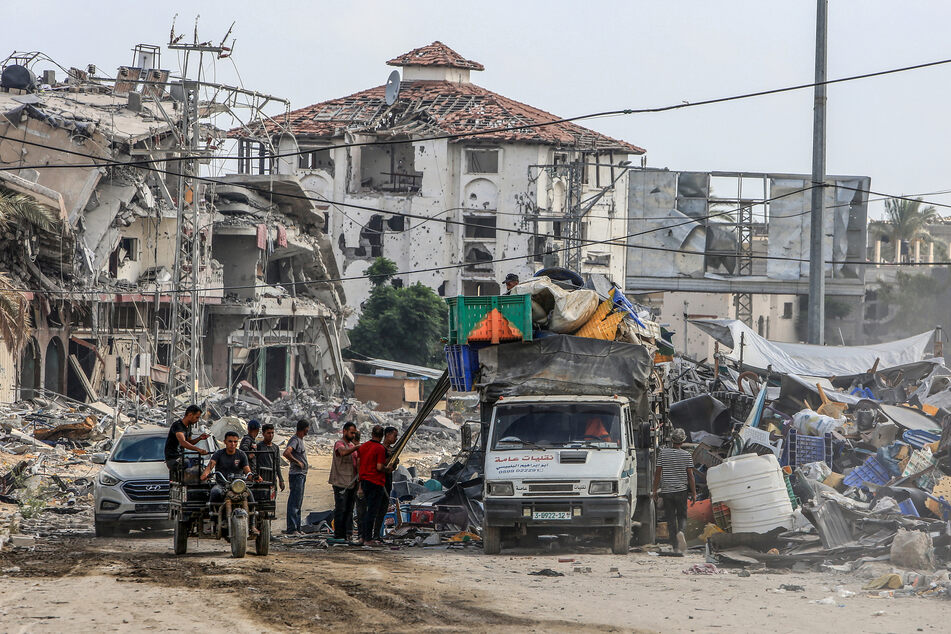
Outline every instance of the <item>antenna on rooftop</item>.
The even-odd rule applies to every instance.
[[[387,105],[392,105],[398,97],[400,90],[401,78],[398,70],[395,70],[390,73],[385,86],[385,100]]]

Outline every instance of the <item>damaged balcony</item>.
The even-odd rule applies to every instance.
[[[360,170],[359,191],[364,192],[377,192],[407,194],[415,194],[420,190],[423,174],[415,169],[415,151],[412,143],[388,143],[381,145],[369,145],[359,148],[360,156]]]

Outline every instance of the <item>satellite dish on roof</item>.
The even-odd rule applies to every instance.
[[[399,71],[395,70],[392,71],[387,80],[385,87],[385,100],[387,105],[392,105],[398,97],[400,90],[400,86],[401,80]]]

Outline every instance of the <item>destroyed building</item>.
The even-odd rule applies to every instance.
[[[608,240],[625,232],[626,188],[616,185],[626,171],[629,155],[644,155],[644,149],[605,136],[471,83],[470,74],[485,68],[437,41],[386,62],[397,69],[385,85],[292,111],[287,130],[270,122],[258,129],[236,128],[230,134],[238,139],[239,173],[254,175],[298,176],[324,216],[343,278],[359,277],[378,255],[394,260],[400,271],[430,270],[397,277],[396,284],[422,282],[443,296],[499,294],[499,281],[511,271],[525,279],[544,266],[567,263],[566,247],[588,241]],[[624,245],[591,244],[575,251],[575,267],[586,273],[602,273],[619,280],[623,278]],[[343,282],[348,298],[364,297],[370,292],[367,279],[352,279]]]
[[[627,182],[627,253],[625,287],[628,293],[637,293],[641,301],[658,310],[663,321],[679,331],[678,346],[692,359],[714,358],[712,344],[705,336],[688,332],[688,322],[693,318],[733,316],[767,339],[795,342],[806,339],[801,329],[808,306],[811,194],[809,175],[747,172],[692,172],[655,169],[630,170]],[[826,326],[828,343],[864,343],[865,263],[869,177],[860,176],[827,176],[824,190],[823,250],[826,282]]]
[[[7,401],[53,392],[83,401],[136,391],[151,403],[161,399],[173,359],[173,315],[176,293],[188,304],[181,281],[188,275],[197,304],[198,387],[231,387],[244,379],[271,398],[294,387],[311,387],[336,395],[347,381],[340,354],[345,299],[340,285],[327,281],[338,277],[322,218],[293,174],[263,179],[245,175],[220,178],[195,177],[179,182],[186,135],[200,136],[199,161],[206,166],[223,136],[210,117],[226,110],[224,103],[203,100],[194,89],[198,119],[183,137],[184,101],[192,86],[161,67],[159,47],[139,45],[132,66],[119,67],[116,78],[98,77],[96,67],[70,69],[65,77],[47,69],[38,81],[33,71],[53,62],[40,53],[14,53],[4,62],[0,98],[0,195],[15,196],[48,211],[49,221],[11,223],[5,228],[1,270],[9,276],[8,294],[21,304],[31,334],[21,345],[3,346],[0,355],[0,399]],[[183,260],[179,279],[175,279],[176,251],[186,241],[196,257]],[[197,225],[179,223],[182,211],[198,219]]]

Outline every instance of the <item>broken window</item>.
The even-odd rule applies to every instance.
[[[269,147],[263,143],[247,139],[238,139],[238,173],[243,174],[271,174],[274,169],[274,159]]]
[[[583,263],[590,266],[609,266],[611,257],[610,253],[588,252]]]
[[[119,251],[119,260],[121,265],[123,259],[126,259],[130,261],[138,261],[139,257],[139,238],[120,238],[118,249]]]
[[[394,215],[389,218],[386,222],[389,229],[393,231],[404,231],[406,227],[406,220],[405,216],[400,216]]]
[[[472,174],[494,174],[498,173],[498,150],[492,149],[466,149],[466,157],[467,173]]]
[[[382,257],[383,227],[383,217],[380,215],[373,215],[368,223],[361,229],[359,241],[359,248],[364,250],[362,255],[369,255],[371,258]]]
[[[539,263],[543,262],[545,254],[550,250],[547,244],[547,238],[544,236],[534,236],[530,238],[530,243],[529,247],[532,261]]]
[[[412,193],[419,191],[423,174],[415,169],[415,153],[412,143],[388,143],[383,145],[365,146],[361,149],[361,167],[360,186],[364,189],[389,192]]]
[[[304,151],[298,157],[298,165],[300,169],[322,170],[334,176],[334,163],[329,149],[320,149],[322,150]]]
[[[468,280],[463,282],[463,294],[467,296],[495,296],[501,294],[500,286],[497,282],[491,281],[480,281]]]
[[[465,262],[469,265],[465,267],[466,272],[480,273],[493,272],[493,255],[489,248],[485,245],[480,243],[474,243],[466,246],[465,251]]]
[[[448,281],[444,280],[439,286],[437,290],[437,294],[442,297],[443,296],[445,296],[447,288]]]
[[[784,302],[783,309],[783,313],[782,318],[787,319],[791,319],[793,316],[793,302]]]
[[[497,220],[495,216],[469,215],[464,215],[465,229],[465,238],[481,238],[496,239],[496,226]]]

